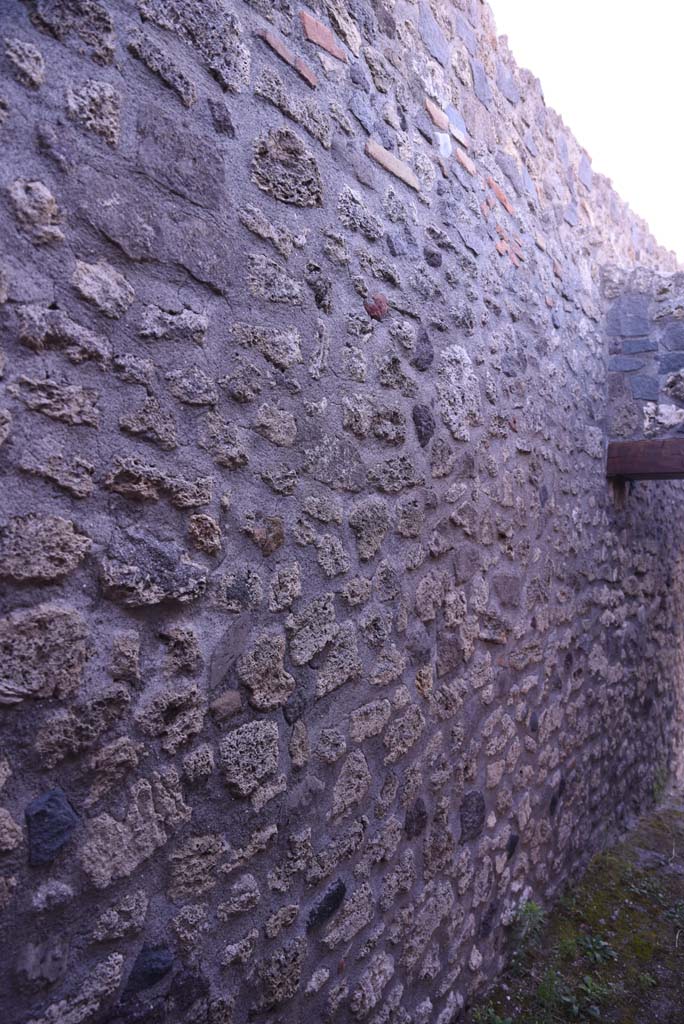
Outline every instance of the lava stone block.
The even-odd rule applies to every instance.
[[[460,810],[461,830],[461,842],[473,840],[479,837],[483,830],[485,818],[485,801],[482,792],[474,790],[465,794]]]
[[[319,926],[329,919],[340,906],[346,894],[346,886],[342,879],[338,878],[328,889],[322,898],[314,908],[310,911],[306,927],[308,932]]]
[[[25,816],[28,830],[29,862],[32,866],[51,863],[64,845],[68,843],[80,819],[61,788],[56,788],[33,800],[25,809]]]
[[[173,952],[166,946],[149,946],[145,945],[141,950],[131,970],[125,990],[127,995],[132,995],[152,987],[164,978],[172,968],[174,960]]]

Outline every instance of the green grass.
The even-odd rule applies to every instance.
[[[475,1024],[559,1024],[576,1021],[582,1024],[684,1024],[684,802],[663,808],[642,821],[637,829],[620,844],[593,859],[580,883],[566,892],[550,913],[533,900],[521,906],[509,931],[509,970],[488,1000],[465,1018]]]

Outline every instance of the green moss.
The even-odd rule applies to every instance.
[[[673,804],[643,819],[636,830],[620,845],[593,859],[580,883],[566,892],[553,913],[544,915],[535,904],[522,919],[526,927],[511,929],[518,970],[505,979],[505,987],[493,995],[491,1005],[500,1017],[510,1016],[516,1024],[564,1024],[568,1021],[599,1019],[605,1024],[640,1024],[661,1019],[676,1020],[684,1003],[684,973],[681,969],[682,952],[675,947],[675,933],[684,927],[684,806]]]
[[[639,961],[648,962],[652,962],[657,948],[657,941],[654,933],[633,933],[629,940],[628,949],[628,953]]]

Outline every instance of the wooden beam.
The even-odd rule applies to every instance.
[[[608,442],[606,477],[636,480],[640,479],[647,480],[684,479],[684,438],[666,438],[649,440]]]

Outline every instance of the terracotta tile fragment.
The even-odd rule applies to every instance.
[[[364,307],[369,316],[376,321],[380,321],[385,317],[389,310],[389,304],[386,296],[382,292],[372,296],[364,302]]]
[[[449,170],[448,165],[446,161],[442,156],[438,155],[437,157],[437,161],[443,176],[447,180],[449,176]]]
[[[447,132],[450,127],[450,122],[448,117],[433,101],[426,97],[425,100],[425,108],[429,115],[434,125],[442,131]]]
[[[300,18],[304,32],[308,40],[316,44],[341,61],[348,62],[348,57],[345,50],[341,47],[335,38],[331,29],[326,26],[305,11],[300,11]]]
[[[508,252],[508,242],[503,238],[498,241],[496,245],[496,249],[502,257],[504,255]]]
[[[373,139],[369,138],[366,144],[366,154],[377,162],[389,172],[404,182],[416,191],[420,191],[420,182],[408,166],[408,165],[378,144]]]
[[[503,190],[495,181],[492,177],[488,177],[488,184],[501,204],[511,216],[514,214],[514,209],[508,198]]]
[[[456,158],[461,165],[467,170],[470,175],[476,176],[476,168],[473,162],[462,149],[456,146]]]
[[[314,89],[317,85],[317,78],[315,74],[301,58],[296,55],[278,35],[270,30],[264,30],[258,34],[263,40],[282,60],[299,73],[302,78]]]

